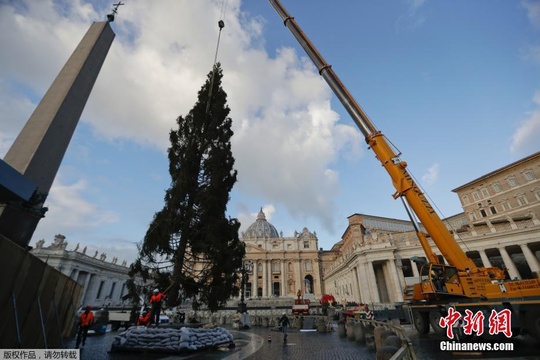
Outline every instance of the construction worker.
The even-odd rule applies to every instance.
[[[139,318],[136,325],[139,326],[147,326],[150,320],[150,313],[145,309]]]
[[[84,347],[87,335],[89,329],[95,322],[93,313],[89,305],[85,307],[85,311],[80,315],[79,320],[79,325],[77,333],[76,348],[79,348],[80,343],[82,338],[82,346]]]
[[[154,323],[157,327],[159,324],[160,315],[162,303],[166,298],[166,295],[162,293],[156,288],[153,292],[153,294],[150,299],[151,308],[150,323]]]
[[[287,332],[288,328],[290,325],[290,321],[287,316],[285,311],[282,312],[282,317],[280,318],[278,322],[280,325],[281,326],[284,337],[283,340],[285,343],[287,340]]]

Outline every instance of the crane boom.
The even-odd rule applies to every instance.
[[[493,279],[504,278],[504,274],[497,268],[485,268],[477,267],[461,248],[422,192],[406,169],[407,163],[401,160],[386,138],[375,126],[334,72],[303,32],[294,19],[288,13],[278,0],[269,0],[272,5],[283,21],[285,26],[289,29],[315,65],[319,73],[325,80],[363,134],[367,143],[390,176],[396,191],[393,198],[404,197],[448,263],[462,272],[479,273],[489,274]],[[423,248],[431,262],[437,262],[436,257],[429,246],[425,237],[419,236]]]

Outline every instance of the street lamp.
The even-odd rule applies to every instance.
[[[246,261],[248,262],[243,263],[243,266],[241,270],[241,301],[238,306],[238,311],[242,314],[243,314],[247,311],[247,307],[244,301],[245,291],[245,287],[247,282],[249,278],[249,273],[251,273],[253,268],[253,263],[250,261]]]

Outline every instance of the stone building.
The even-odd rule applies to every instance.
[[[540,151],[485,175],[453,190],[460,198],[464,212],[444,220],[455,239],[478,266],[506,268],[510,277],[521,279],[538,277],[540,273],[539,255],[540,251]],[[353,301],[377,304],[403,301],[402,287],[419,281],[419,266],[411,259],[426,257],[409,221],[399,220],[360,214],[354,214],[349,217],[349,224],[340,241],[329,250],[321,252],[320,257],[323,275],[324,291],[332,294],[340,301]],[[429,239],[432,249],[444,261],[438,250]]]
[[[241,234],[241,239],[246,245],[246,258],[245,263],[253,264],[246,287],[245,297],[261,299],[278,298],[295,298],[299,289],[305,298],[320,299],[322,292],[319,259],[318,240],[315,232],[310,232],[306,227],[300,232],[295,232],[293,237],[283,237],[272,224],[267,221],[264,213],[261,209],[255,222],[249,226],[247,230]]]
[[[87,254],[87,247],[79,249],[79,244],[72,250],[67,250],[68,243],[63,235],[57,234],[51,245],[45,247],[45,240],[38,241],[35,248],[31,250],[31,254],[35,256],[57,270],[83,285],[83,293],[80,304],[75,304],[76,308],[83,305],[90,305],[93,307],[101,307],[105,306],[114,307],[129,305],[123,298],[128,292],[127,288],[125,284],[129,277],[128,273],[129,269],[125,260],[120,265],[117,258],[113,257],[110,262],[106,261],[107,255],[96,251],[92,254]]]

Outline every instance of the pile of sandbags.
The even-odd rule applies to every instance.
[[[140,327],[131,327],[114,338],[111,348],[112,351],[145,351],[168,352],[180,352],[200,350],[225,344],[229,344],[233,342],[233,337],[228,330],[218,327],[206,329],[200,328],[191,328],[183,327],[179,329],[171,328],[161,328],[138,326]]]

